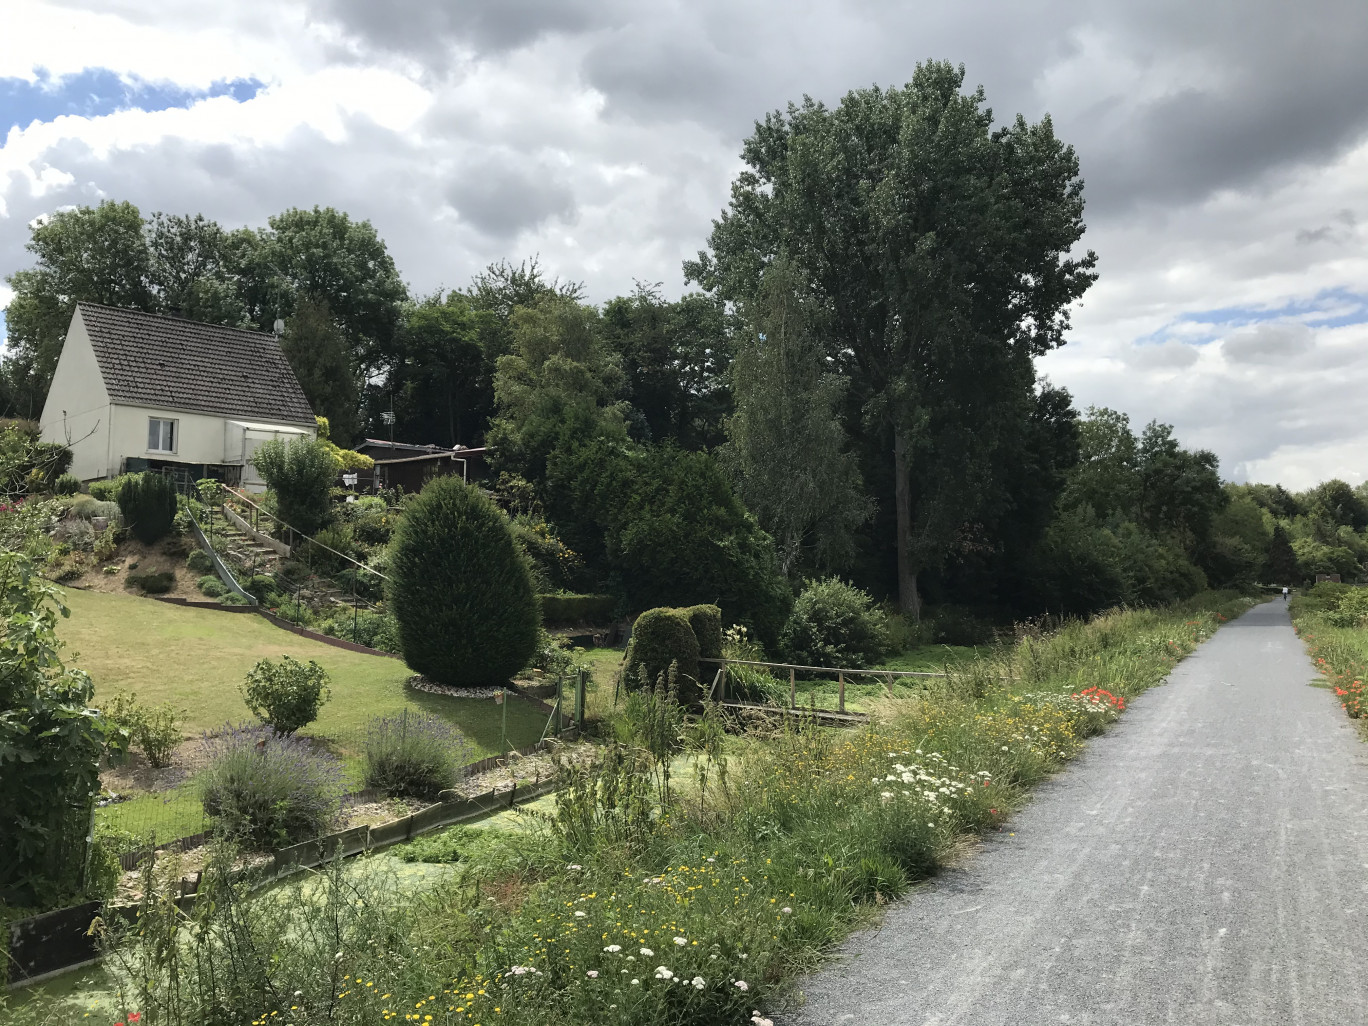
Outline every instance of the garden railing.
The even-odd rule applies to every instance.
[[[854,669],[823,667],[723,658],[700,658],[698,662],[720,666],[709,690],[709,698],[724,702],[726,695],[727,669],[730,664],[788,671],[790,688],[788,708],[796,709],[796,685],[798,672],[836,675],[838,686],[838,713],[845,714],[846,674],[871,676],[882,681],[886,689],[890,688],[893,681],[900,678],[949,678],[949,672],[903,671],[876,669]]]

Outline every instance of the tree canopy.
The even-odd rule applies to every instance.
[[[1094,280],[1094,254],[1070,255],[1083,233],[1082,184],[1074,151],[1056,138],[1049,118],[1033,125],[1020,118],[996,130],[982,90],[964,93],[964,68],[931,61],[920,65],[904,89],[870,88],[849,93],[835,110],[810,99],[767,116],[743,146],[747,169],[733,182],[730,206],[714,224],[709,250],[685,265],[686,277],[728,300],[750,300],[780,254],[794,264],[823,313],[830,357],[851,383],[851,395],[863,432],[888,437],[895,497],[899,597],[904,610],[918,612],[917,574],[942,562],[963,527],[979,510],[1004,439],[1017,430],[1034,384],[1033,357],[1063,343],[1071,305]]]

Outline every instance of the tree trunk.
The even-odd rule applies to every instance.
[[[906,439],[901,429],[895,429],[894,457],[898,584],[900,609],[903,613],[911,616],[914,622],[919,622],[921,604],[917,587],[917,573],[910,550],[911,514],[910,476],[908,471]]]

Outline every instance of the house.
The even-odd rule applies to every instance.
[[[41,439],[68,445],[73,451],[72,473],[85,482],[148,469],[165,471],[182,483],[211,476],[236,486],[259,489],[265,486],[249,461],[258,446],[269,438],[295,439],[317,437],[315,416],[275,336],[168,316],[81,302],[74,312],[41,417]]]
[[[357,487],[364,491],[378,491],[384,488],[401,487],[407,492],[419,492],[428,479],[439,476],[458,476],[471,483],[483,480],[487,471],[488,449],[457,447],[452,450],[432,445],[420,445],[367,438],[353,448],[376,461],[373,469],[358,472]]]

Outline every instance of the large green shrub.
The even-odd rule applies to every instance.
[[[337,465],[326,444],[312,439],[300,439],[287,443],[279,439],[272,439],[262,443],[251,459],[275,497],[277,516],[292,528],[306,535],[313,535],[329,523],[333,513],[330,490],[338,472]]]
[[[53,483],[53,492],[57,495],[74,495],[80,493],[82,482],[78,478],[68,472],[58,476]]]
[[[539,596],[544,621],[548,623],[603,623],[610,619],[616,600],[609,595],[544,594]]]
[[[146,472],[139,474],[125,475],[120,481],[117,496],[117,501],[125,522],[135,537],[145,544],[152,544],[167,534],[172,528],[177,510],[176,490],[170,478],[157,473]]]
[[[839,668],[866,668],[878,662],[887,651],[889,642],[887,617],[867,593],[835,577],[809,582],[796,600],[793,611],[783,630],[781,644],[787,658],[796,664]]]
[[[278,664],[268,659],[261,659],[249,673],[240,691],[249,709],[263,722],[281,734],[291,734],[315,720],[321,706],[330,696],[329,675],[315,660],[304,664],[285,654]]]
[[[526,664],[537,647],[540,614],[526,560],[515,544],[506,518],[483,493],[451,476],[432,480],[407,508],[390,548],[389,605],[397,623],[403,656],[410,668],[439,683],[456,686],[501,685]]]
[[[672,662],[678,666],[678,680],[681,693],[686,693],[697,684],[699,677],[699,644],[686,610],[662,607],[644,611],[635,622],[623,672],[627,688],[636,688],[642,685],[653,686],[663,673],[667,675]]]

